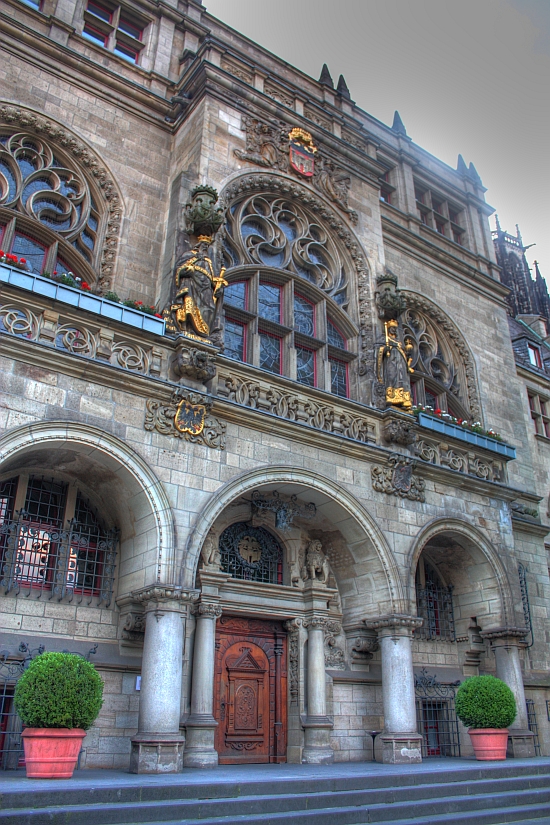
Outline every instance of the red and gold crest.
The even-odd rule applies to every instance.
[[[201,404],[192,404],[188,401],[184,399],[179,404],[176,411],[174,422],[176,429],[182,433],[186,432],[195,436],[203,432],[206,415],[206,407]]]
[[[313,139],[310,133],[297,127],[292,129],[289,135],[289,157],[291,167],[299,174],[305,177],[311,178],[314,173],[314,157],[317,150],[313,143]]]

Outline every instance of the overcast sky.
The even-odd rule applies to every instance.
[[[537,243],[526,253],[530,264],[537,258],[543,274],[550,284],[550,117],[550,0],[336,0],[203,0],[209,12],[316,79],[325,61],[336,84],[340,72],[345,76],[352,98],[359,106],[386,124],[392,124],[394,110],[398,109],[411,139],[454,168],[461,152],[467,164],[473,162],[487,189],[486,200],[497,210],[502,228],[515,235],[515,223],[519,224],[524,244]],[[489,219],[494,229],[494,215]]]

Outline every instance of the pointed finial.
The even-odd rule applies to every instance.
[[[540,272],[538,260],[534,260],[533,265],[534,263],[535,273],[535,277],[537,281],[538,281],[542,280],[542,276]]]
[[[466,164],[461,154],[458,155],[457,168],[457,172],[463,175],[468,173],[468,169]]]
[[[343,75],[340,74],[337,86],[337,92],[343,97],[347,99],[351,99],[350,92]]]
[[[523,246],[521,233],[518,224],[516,224],[516,236],[520,246]]]
[[[471,162],[470,161],[469,168],[469,173],[471,178],[474,182],[475,183],[481,186],[482,186],[482,181],[473,163]]]
[[[329,86],[330,88],[334,88],[334,84],[330,73],[328,67],[324,62],[319,80],[321,84]]]
[[[496,229],[499,233],[502,232],[498,214],[495,214]]]
[[[408,136],[403,122],[397,109],[394,114],[394,117],[392,126],[392,130],[399,134],[404,136]]]

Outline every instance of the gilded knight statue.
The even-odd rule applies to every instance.
[[[402,344],[399,338],[399,324],[397,320],[391,319],[385,322],[385,343],[378,347],[377,360],[377,377],[379,382],[385,386],[385,400],[388,405],[399,408],[406,412],[410,411],[412,404],[410,377],[412,372],[410,352],[412,348],[412,344]]]

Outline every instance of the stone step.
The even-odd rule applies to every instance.
[[[301,821],[322,825],[359,825],[363,823],[410,821],[449,821],[449,815],[467,817],[464,821],[475,825],[482,813],[484,822],[520,821],[519,808],[525,813],[524,819],[546,816],[550,809],[550,783],[548,775],[493,780],[475,780],[391,787],[384,789],[365,788],[346,791],[316,792],[312,787],[306,794],[270,793],[247,795],[236,794],[226,798],[200,798],[104,803],[59,804],[60,797],[57,806],[5,808],[9,800],[3,799],[0,814],[0,825],[112,825],[176,822],[227,825],[246,822],[250,825],[298,825]],[[499,811],[506,811],[508,819],[492,819],[497,801]]]

